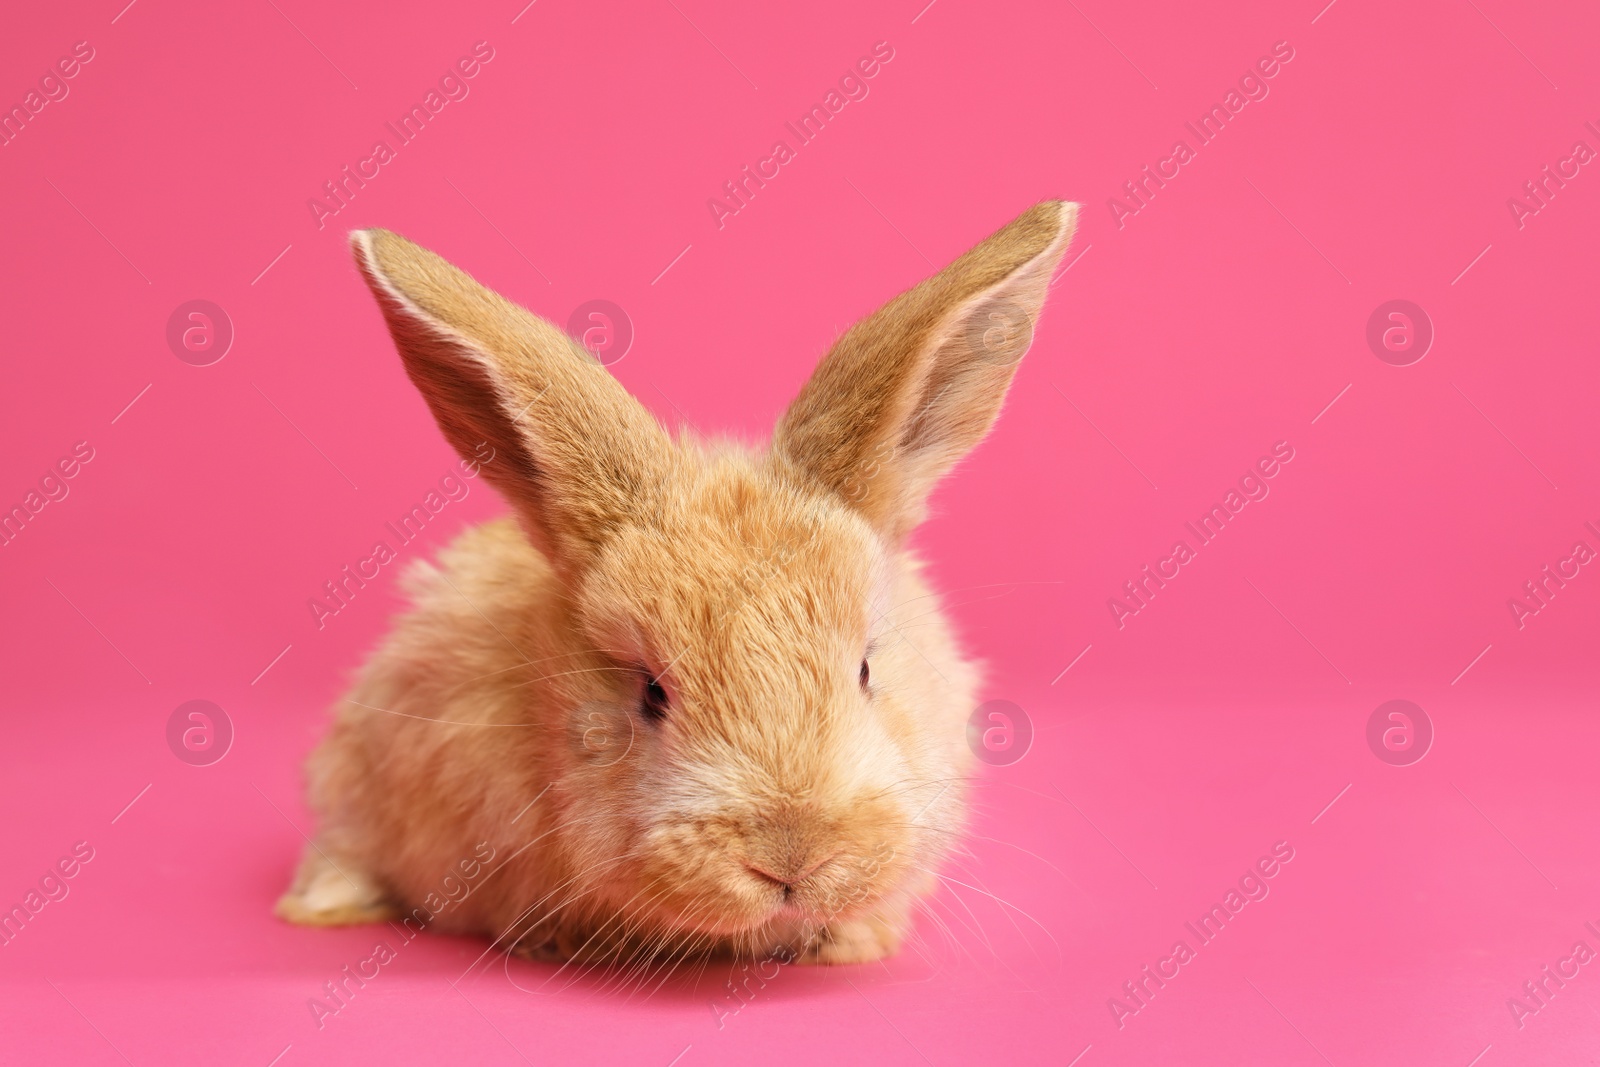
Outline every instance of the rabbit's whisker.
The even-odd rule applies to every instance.
[[[403,718],[445,725],[510,728],[534,728],[543,725],[538,723],[508,723],[478,722],[443,719],[411,714],[375,706],[347,697],[345,702],[367,709]]]
[[[585,657],[590,655],[609,656],[619,656],[627,654],[621,650],[609,649],[590,649],[563,652],[533,660],[529,660],[504,668],[471,677],[458,682],[440,691],[441,697],[479,681],[553,660]]]

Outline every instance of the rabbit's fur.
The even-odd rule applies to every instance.
[[[278,914],[311,925],[403,918],[407,925],[480,933],[536,957],[600,961],[771,952],[818,962],[861,962],[892,953],[962,827],[971,757],[965,734],[978,682],[905,544],[932,485],[991,428],[1076,221],[1076,205],[1046,201],[843,334],[759,452],[671,437],[603,368],[557,328],[491,292],[428,251],[382,229],[353,233],[352,247],[411,375],[450,441],[509,499],[515,515],[471,530],[406,578],[413,605],[364,669],[308,765],[311,803],[322,822]]]

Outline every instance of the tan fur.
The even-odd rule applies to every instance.
[[[516,516],[477,527],[406,576],[413,605],[365,667],[307,768],[320,832],[277,911],[292,922],[327,924],[407,916],[413,925],[480,933],[533,956],[618,963],[772,951],[816,962],[859,962],[893,952],[962,824],[970,757],[964,733],[978,681],[902,540],[921,518],[927,491],[992,425],[1075,222],[1076,205],[1045,202],[847,332],[830,351],[762,452],[670,438],[606,371],[554,327],[490,292],[432,254],[386,231],[356,232],[351,243],[409,370],[451,443],[466,457],[494,455],[481,469],[511,501]],[[460,903],[447,902],[483,841],[495,852]],[[658,677],[670,700],[663,721],[642,714],[646,683]],[[869,648],[871,686],[858,681]]]

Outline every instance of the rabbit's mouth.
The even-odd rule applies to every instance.
[[[782,932],[821,927],[870,907],[883,893],[862,881],[830,857],[791,881],[775,880],[770,872],[728,871],[711,885],[701,877],[657,898],[655,923],[668,929],[721,938],[761,940]]]
[[[649,923],[715,937],[750,937],[777,929],[824,925],[857,917],[897,891],[913,853],[890,835],[897,825],[897,811],[859,803],[848,819],[791,808],[770,808],[761,820],[740,813],[662,820],[638,847],[639,864],[617,885],[618,905],[654,914]]]

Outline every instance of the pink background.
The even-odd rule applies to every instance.
[[[1600,578],[1589,565],[1520,630],[1506,602],[1600,523],[1594,295],[1600,176],[1590,163],[1520,228],[1506,201],[1600,126],[1596,17],[1583,5],[1476,1],[1155,4],[811,3],[789,8],[711,2],[391,4],[97,2],[23,5],[0,38],[0,103],[12,104],[81,39],[96,55],[0,154],[0,310],[6,324],[0,506],[14,505],[81,440],[95,457],[0,555],[4,708],[0,904],[10,906],[79,840],[96,856],[0,955],[0,1060],[22,1063],[672,1063],[1505,1064],[1576,1062],[1600,1033],[1600,972],[1587,965],[1521,1027],[1506,1003],[1600,924],[1595,640]],[[551,969],[498,963],[461,978],[481,942],[421,938],[319,1032],[306,1001],[391,931],[291,929],[268,913],[310,828],[298,774],[333,697],[394,609],[393,568],[318,632],[306,601],[436,482],[454,460],[407,380],[343,244],[347,229],[378,224],[406,233],[556,322],[593,297],[624,306],[638,338],[615,372],[663,420],[762,435],[838,330],[1045,196],[1083,202],[1082,227],[996,433],[942,490],[921,542],[972,646],[994,665],[988,693],[1025,707],[1038,735],[1025,759],[985,772],[970,851],[899,959],[851,970],[785,970],[733,1016],[720,969],[630,997],[597,978],[535,990]],[[1270,488],[1121,630],[1106,604],[1278,440],[1296,451]],[[1120,1029],[1107,1003],[1278,840],[1296,849],[1270,889]],[[480,39],[495,51],[469,87],[320,231],[305,204]],[[705,203],[881,40],[895,56],[819,137],[719,231]],[[1120,229],[1108,203],[1281,40],[1295,51],[1255,101]],[[195,697],[225,707],[237,737],[221,763],[188,767],[166,748],[166,717]],[[1390,767],[1366,746],[1367,716],[1394,697],[1419,703],[1437,734],[1421,763]],[[1420,304],[1437,332],[1425,359],[1395,368],[1366,347],[1367,316],[1394,297]],[[180,363],[164,341],[172,309],[198,297],[223,306],[237,334],[214,366]],[[408,560],[503,506],[480,481],[404,553]]]

